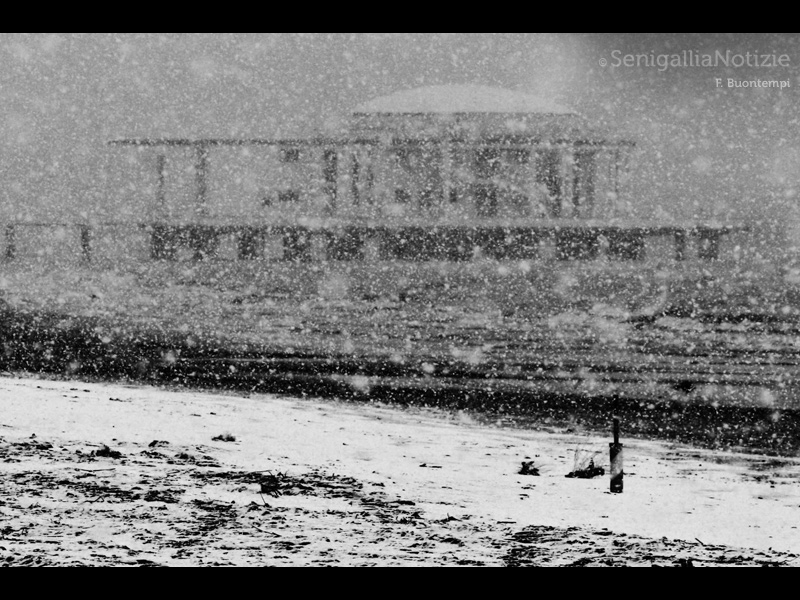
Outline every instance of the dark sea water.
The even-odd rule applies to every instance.
[[[122,269],[8,270],[2,279],[7,306],[0,329],[0,368],[9,371],[33,371],[74,377],[126,378],[149,382],[429,406],[472,411],[492,421],[529,427],[606,428],[616,414],[623,417],[629,434],[691,441],[714,447],[739,447],[786,454],[800,452],[800,413],[796,395],[800,378],[800,299],[786,270],[734,270],[723,264],[681,270],[652,266],[593,264],[549,266],[488,262],[467,264],[279,265],[224,263],[151,264]]]

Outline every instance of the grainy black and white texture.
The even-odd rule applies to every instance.
[[[314,564],[566,566],[796,564],[800,541],[791,526],[800,442],[800,248],[799,36],[773,33],[204,33],[3,33],[0,44],[0,565]],[[606,497],[606,480],[568,481],[565,476],[580,465],[607,473],[612,419],[620,418],[627,460],[625,494]],[[326,420],[298,427],[281,412],[303,414],[310,400],[330,402]],[[285,432],[254,431],[258,401],[270,405]],[[174,436],[162,431],[153,393],[173,415]],[[661,520],[651,511],[656,492],[677,497]],[[629,498],[637,513],[628,522],[615,518],[614,504]],[[487,462],[454,443],[460,426]],[[354,437],[338,436],[344,455],[325,442],[338,423]],[[204,410],[209,391],[240,399]],[[391,446],[397,474],[379,454],[383,442]],[[711,508],[731,515],[728,532]],[[224,427],[206,421],[226,410]],[[396,418],[403,431],[380,428]],[[353,421],[370,430],[365,443]],[[439,426],[445,441],[426,435]]]

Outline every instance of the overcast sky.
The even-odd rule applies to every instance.
[[[370,98],[417,86],[453,83],[477,83],[525,91],[552,98],[605,125],[619,128],[639,142],[635,188],[631,194],[643,215],[656,211],[678,217],[740,217],[746,213],[775,211],[776,194],[791,204],[800,174],[800,134],[798,108],[800,85],[800,34],[700,33],[185,33],[148,34],[80,33],[0,33],[0,161],[3,183],[0,215],[79,216],[82,208],[101,201],[94,186],[106,141],[121,137],[246,137],[311,134]],[[789,67],[672,68],[612,66],[627,54],[674,54],[683,52],[787,55]],[[729,77],[738,81],[769,80],[792,82],[790,90],[727,88]]]

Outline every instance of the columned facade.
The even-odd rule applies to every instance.
[[[674,239],[675,259],[687,256],[688,239],[697,239],[700,254],[709,260],[718,255],[722,229],[694,224],[681,227],[628,222],[618,208],[623,205],[625,167],[634,143],[597,129],[577,115],[527,94],[477,86],[445,86],[412,90],[377,99],[356,108],[345,131],[327,138],[284,139],[122,140],[111,143],[125,152],[134,147],[151,178],[151,185],[120,186],[131,204],[140,207],[144,225],[152,232],[152,258],[174,259],[187,249],[193,258],[213,257],[223,236],[236,235],[240,259],[261,259],[277,238],[285,260],[359,260],[367,256],[366,246],[377,247],[379,258],[389,260],[470,260],[478,255],[500,260],[533,259],[550,254],[561,260],[592,260],[604,255],[617,260],[644,260],[647,236],[665,236]]]

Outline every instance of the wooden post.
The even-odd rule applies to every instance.
[[[161,154],[157,156],[157,177],[156,200],[156,214],[163,220],[168,220],[168,211],[166,195],[167,161],[166,155]]]
[[[620,181],[622,161],[621,152],[618,147],[614,152],[614,163],[612,167],[614,170],[613,176],[614,188],[614,203],[612,210],[611,217],[616,218],[619,214],[621,205],[620,194],[621,188]]]
[[[200,144],[196,144],[196,163],[195,167],[196,185],[196,205],[195,210],[198,217],[203,218],[208,216],[208,187],[209,165],[209,149],[206,145]]]
[[[361,163],[357,148],[354,148],[352,156],[351,187],[352,201],[353,206],[359,206],[361,203],[361,191],[360,187],[361,183],[360,181],[361,175]]]
[[[679,262],[687,261],[688,257],[688,245],[687,232],[680,230],[675,232],[674,236],[675,242],[675,260]]]
[[[13,225],[7,225],[6,230],[6,249],[5,256],[7,260],[12,261],[16,259],[17,255],[17,244],[16,227]]]
[[[611,493],[615,494],[619,494],[623,493],[624,466],[623,453],[624,447],[620,442],[620,419],[614,418],[614,443],[610,445],[611,469]]]
[[[327,199],[328,214],[333,215],[336,213],[338,197],[338,183],[339,155],[337,149],[333,148],[324,150],[323,157],[324,166],[323,168],[324,188]]]
[[[80,238],[82,258],[87,263],[92,261],[92,238],[91,227],[84,225],[79,226],[80,232]]]
[[[457,200],[457,196],[454,196],[455,189],[453,179],[453,149],[452,144],[447,138],[441,146],[441,172],[443,204],[446,205],[452,204],[454,199]]]

